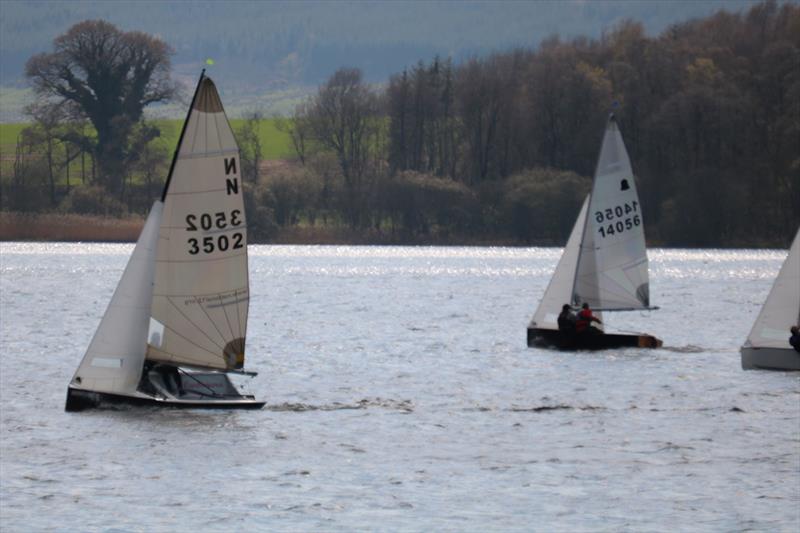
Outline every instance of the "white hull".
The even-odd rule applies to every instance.
[[[749,346],[745,346],[741,348],[741,363],[744,370],[756,369],[775,370],[800,370],[800,352],[790,348],[760,348]]]

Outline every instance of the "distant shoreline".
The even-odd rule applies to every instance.
[[[24,213],[0,211],[0,241],[9,242],[84,242],[135,243],[145,222],[144,216],[130,216],[121,218],[86,215],[50,213]],[[314,245],[472,246],[484,247],[563,247],[564,243],[544,242],[522,243],[503,237],[452,235],[405,239],[398,235],[371,230],[357,231],[348,228],[316,226],[306,227],[291,226],[279,229],[269,240],[249,240],[249,244]],[[703,248],[695,246],[665,245],[659,242],[648,242],[649,248],[720,249],[786,249],[769,244],[753,245],[719,245]]]
[[[131,216],[123,218],[70,214],[0,212],[0,241],[135,243],[146,220],[141,216]],[[344,245],[422,245],[447,246],[524,246],[510,240],[481,237],[459,236],[403,239],[398,236],[375,231],[356,231],[348,228],[315,226],[311,227],[293,226],[279,229],[269,240],[250,240],[251,244]],[[539,246],[561,246],[553,243],[543,244]]]

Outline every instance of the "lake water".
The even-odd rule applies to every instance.
[[[67,384],[83,355],[128,258],[133,245],[1,243],[0,250],[1,327],[0,388],[0,530],[5,531],[522,531],[797,531],[800,527],[800,375],[780,372],[741,371],[739,350],[787,252],[781,251],[651,250],[651,300],[661,311],[606,314],[608,329],[646,331],[664,339],[664,349],[566,353],[526,348],[526,326],[560,256],[560,249],[265,246],[250,247],[251,303],[246,367],[261,374],[245,383],[248,391],[269,402],[263,410],[235,412],[129,409],[67,413],[63,410]]]

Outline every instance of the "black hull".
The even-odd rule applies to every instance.
[[[662,346],[662,340],[647,334],[618,334],[614,333],[598,334],[587,333],[583,334],[565,334],[560,331],[551,329],[529,327],[527,331],[527,343],[529,347],[536,347],[549,348],[568,351],[575,350],[602,350],[629,347],[646,348],[658,348]]]
[[[258,409],[264,406],[265,402],[256,401],[252,395],[244,395],[239,392],[230,380],[227,374],[219,372],[190,372],[166,365],[157,365],[147,369],[142,376],[137,390],[130,392],[108,392],[96,391],[80,388],[74,382],[68,388],[65,411],[80,411],[85,409],[109,407],[120,405],[199,409]]]
[[[261,409],[266,402],[256,401],[253,396],[245,395],[228,399],[190,400],[143,396],[130,396],[77,389],[68,387],[65,411],[74,412],[97,408],[101,409],[116,406],[134,406],[161,407],[183,409]]]

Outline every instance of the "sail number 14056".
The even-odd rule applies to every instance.
[[[598,231],[603,238],[620,233],[641,225],[641,219],[638,213],[638,202],[634,200],[631,204],[627,203],[603,210],[595,212],[595,220],[599,224]]]
[[[216,250],[224,252],[230,249],[239,249],[244,247],[244,234],[235,230],[242,225],[241,210],[232,210],[229,215],[225,212],[218,212],[213,215],[206,213],[200,215],[188,214],[185,219],[186,223],[186,231],[211,230],[236,231],[229,236],[225,234],[213,236],[206,236],[201,239],[195,238],[190,238],[186,241],[189,245],[189,254],[194,255],[202,252],[207,254],[212,253]]]

